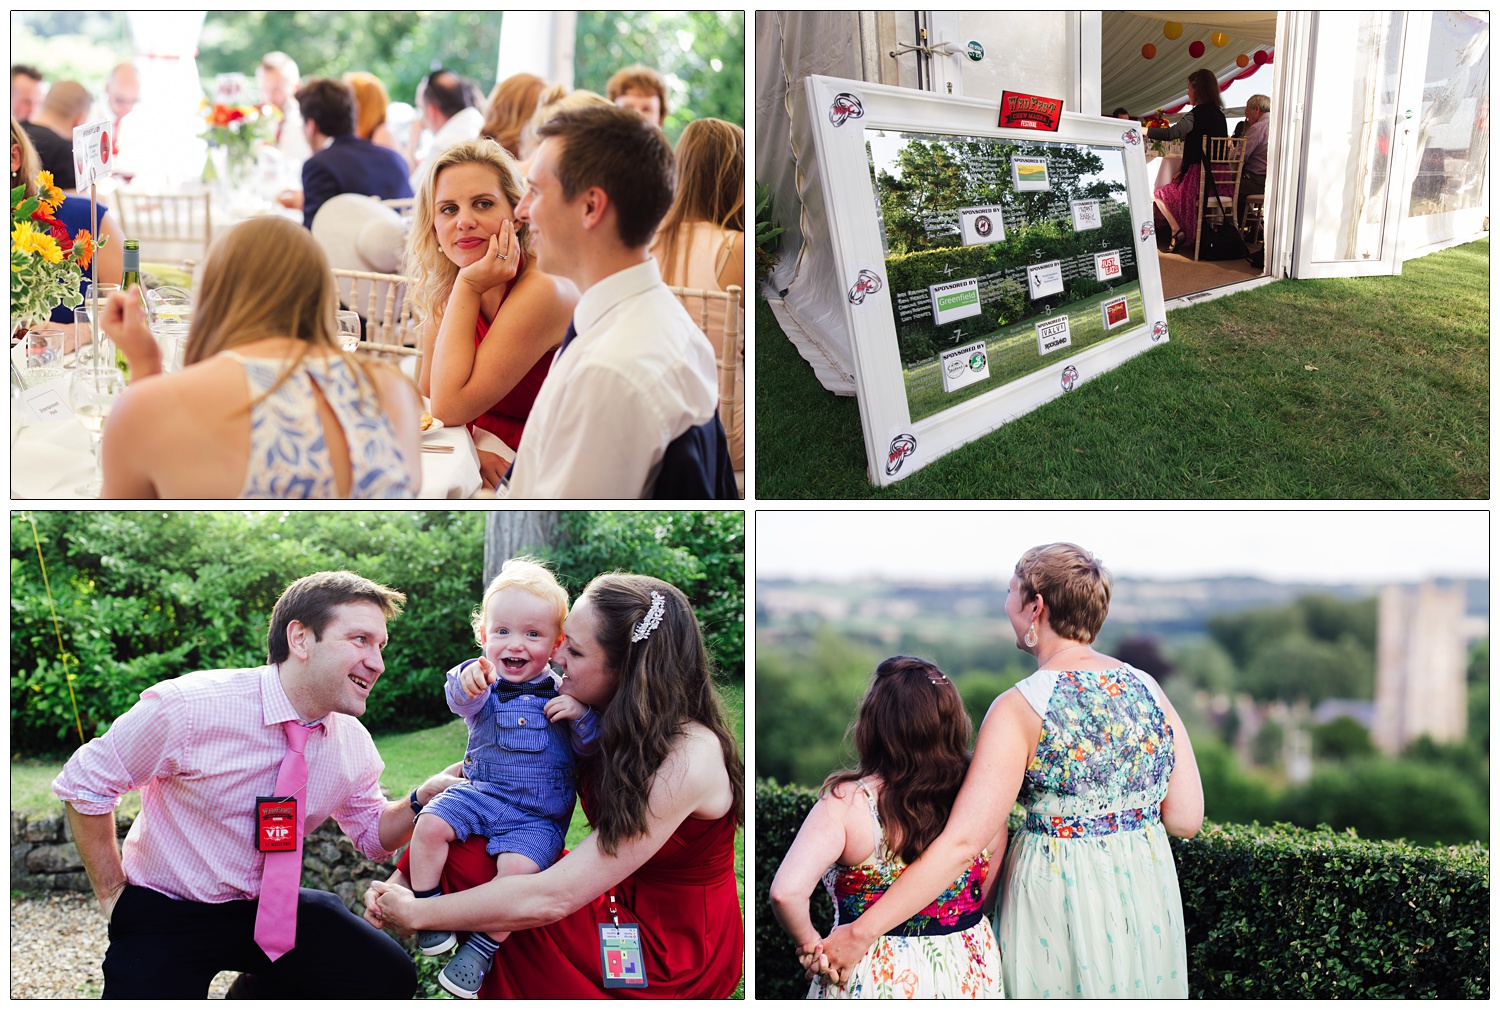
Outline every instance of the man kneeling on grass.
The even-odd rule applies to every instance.
[[[65,803],[72,832],[109,926],[110,943],[103,965],[105,998],[205,998],[212,978],[224,969],[244,972],[229,990],[235,997],[411,997],[416,987],[414,963],[398,943],[348,911],[334,893],[300,888],[303,835],[332,815],[365,856],[381,861],[410,838],[417,808],[458,779],[439,774],[407,796],[387,803],[378,787],[383,764],[359,717],[382,670],[387,621],[399,615],[405,595],[349,572],[321,572],[295,581],[276,602],[269,625],[267,666],[196,672],[154,685],[102,735],[76,751],[52,786]],[[113,811],[124,792],[141,791],[141,811],[120,851],[116,846]]]

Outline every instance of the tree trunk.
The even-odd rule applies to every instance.
[[[488,585],[506,561],[518,555],[560,542],[562,534],[559,525],[559,512],[555,510],[492,511],[487,514],[485,533],[484,586]]]

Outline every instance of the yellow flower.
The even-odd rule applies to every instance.
[[[29,253],[36,249],[35,240],[39,237],[37,227],[30,221],[15,222],[12,234],[12,245],[14,250],[24,253]]]
[[[62,263],[63,252],[55,239],[51,235],[37,234],[33,240],[33,246],[42,258],[48,262],[54,264]]]
[[[38,173],[38,198],[50,205],[55,212],[56,206],[60,205],[64,198],[62,191],[55,186],[53,174],[48,171],[44,170]]]

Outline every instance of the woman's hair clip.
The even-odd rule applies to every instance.
[[[647,639],[652,631],[658,627],[664,614],[664,596],[656,591],[650,591],[651,605],[644,619],[635,627],[631,641],[634,643]]]
[[[935,685],[936,685],[948,682],[947,676],[938,670],[936,677],[929,677],[929,683]]]

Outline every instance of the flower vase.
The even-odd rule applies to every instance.
[[[235,194],[243,189],[249,178],[253,164],[234,157],[232,152],[226,147],[210,148],[204,172],[204,181],[210,184],[218,203],[226,205],[233,202]]]

